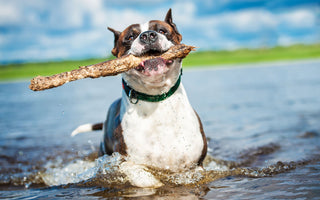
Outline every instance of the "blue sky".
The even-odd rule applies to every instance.
[[[229,50],[241,48],[250,48],[271,47],[277,45],[289,45],[299,43],[311,44],[320,42],[320,3],[316,0],[188,0],[104,0],[0,0],[0,63],[4,63],[20,61],[34,61],[57,60],[97,57],[104,57],[109,55],[113,45],[113,34],[107,30],[108,26],[121,31],[131,23],[143,23],[149,20],[156,19],[163,20],[168,8],[173,8],[173,18],[183,36],[183,43],[196,46],[201,50],[211,49],[218,50]]]

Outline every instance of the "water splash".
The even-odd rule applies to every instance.
[[[192,186],[206,184],[225,177],[232,176],[241,176],[253,178],[269,177],[295,169],[297,167],[306,165],[312,162],[319,162],[320,156],[315,156],[311,159],[307,159],[302,161],[288,162],[280,162],[263,167],[253,167],[252,163],[260,157],[273,153],[279,149],[279,146],[275,144],[268,145],[259,147],[255,149],[249,149],[247,153],[243,153],[234,161],[219,160],[209,155],[205,159],[203,167],[195,167],[187,171],[179,172],[173,172],[169,170],[163,170],[140,165],[136,165],[127,160],[126,158],[118,153],[114,153],[111,157],[106,155],[98,158],[90,156],[85,158],[76,158],[75,160],[67,161],[59,157],[54,160],[49,160],[40,170],[35,173],[22,174],[17,174],[14,176],[6,177],[0,184],[6,184],[20,186],[27,188],[37,185],[58,186],[64,185],[71,186],[98,187],[111,188],[118,187],[122,188],[127,186],[150,187],[157,188],[165,185],[174,187],[181,186]]]
[[[79,182],[94,175],[94,173],[92,169],[94,169],[94,162],[79,160],[75,160],[77,161],[72,162],[61,168],[50,167],[47,163],[47,166],[44,167],[47,168],[46,172],[40,175],[45,184],[50,186],[67,184]]]
[[[254,178],[273,176],[277,174],[286,172],[294,169],[298,166],[305,165],[311,162],[320,159],[312,159],[304,161],[292,162],[287,163],[278,161],[276,164],[261,168],[245,167],[237,167],[244,163],[240,162],[237,164],[231,161],[223,161],[214,159],[210,154],[206,159],[203,167],[195,167],[187,171],[181,172],[174,172],[167,170],[163,170],[134,164],[127,161],[126,158],[115,152],[112,156],[104,156],[97,159],[93,162],[79,160],[69,164],[61,168],[48,169],[42,176],[44,182],[48,185],[76,184],[79,186],[94,186],[109,187],[131,185],[142,187],[152,187],[156,188],[164,185],[177,186],[183,186],[204,184],[209,183],[215,180],[229,176],[242,176]],[[258,155],[254,154],[253,157]]]
[[[123,178],[116,178],[119,173],[117,173],[119,170],[119,166],[122,162],[121,160],[123,159],[121,155],[115,152],[111,157],[106,155],[98,158],[94,161],[90,161],[76,160],[72,162],[60,167],[55,167],[50,161],[45,167],[47,170],[40,175],[46,185],[52,186],[70,184],[88,180],[103,175],[109,175],[108,183],[112,184],[114,182],[120,183],[123,182]]]

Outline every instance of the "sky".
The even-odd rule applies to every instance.
[[[138,23],[143,23],[154,19],[163,20],[169,8],[172,8],[173,19],[183,37],[182,43],[197,46],[199,50],[232,50],[242,48],[260,48],[271,47],[279,45],[284,46],[295,44],[311,44],[320,42],[320,4],[318,0],[175,0],[49,0],[0,0],[0,63],[79,59],[110,56],[114,40],[113,35],[106,27],[111,27],[122,32],[129,24]]]

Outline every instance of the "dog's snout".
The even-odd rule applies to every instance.
[[[140,40],[142,43],[149,44],[155,43],[158,39],[158,37],[157,32],[153,31],[146,31],[140,34]]]

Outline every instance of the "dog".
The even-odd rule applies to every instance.
[[[207,153],[207,142],[201,121],[198,115],[190,104],[185,90],[181,82],[182,70],[182,59],[166,60],[158,58],[141,62],[139,66],[122,74],[122,87],[123,85],[122,97],[114,102],[110,107],[108,112],[106,121],[103,123],[82,125],[73,131],[72,135],[84,132],[103,129],[104,136],[100,146],[99,156],[111,154],[117,152],[126,157],[128,162],[134,165],[147,166],[177,172],[184,171],[198,166],[202,166],[203,161]],[[129,54],[136,56],[149,55],[160,55],[165,52],[171,47],[180,43],[183,38],[172,19],[172,12],[170,8],[167,13],[164,21],[152,20],[143,24],[135,24],[131,25],[122,32],[107,27],[114,35],[114,47],[112,51],[113,56],[120,57]],[[146,187],[159,185],[159,182],[151,184],[143,184],[132,181],[135,186]]]

